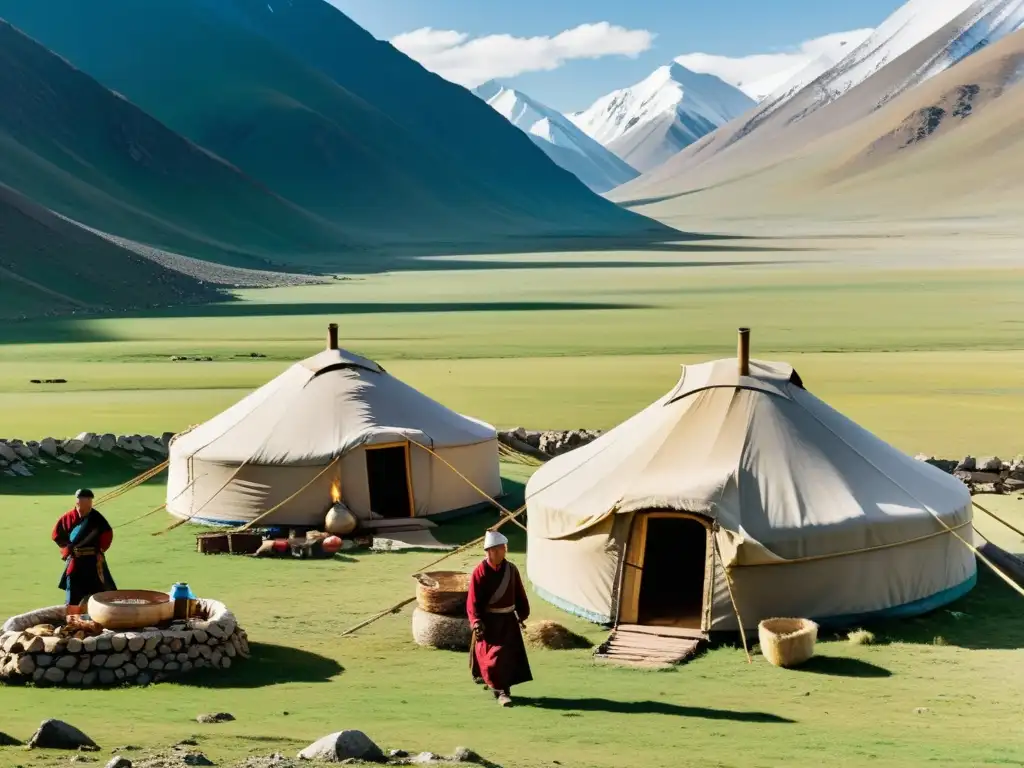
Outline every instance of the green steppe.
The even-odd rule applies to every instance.
[[[367,275],[322,286],[242,293],[229,304],[156,315],[5,323],[0,329],[0,436],[32,438],[83,431],[162,432],[202,421],[322,345],[326,322],[339,322],[343,343],[450,406],[503,426],[609,428],[674,385],[679,364],[734,354],[735,327],[750,325],[755,357],[793,362],[811,391],[903,450],[946,456],[1020,453],[1024,447],[1016,417],[1024,390],[1024,272],[1015,260],[922,256],[894,269],[874,258],[885,243],[800,243],[765,251],[744,243],[638,253],[539,254],[439,261],[419,270]],[[125,744],[157,749],[192,736],[219,766],[277,751],[289,754],[330,731],[358,727],[386,747],[445,752],[464,743],[502,766],[893,766],[1023,766],[1024,602],[984,572],[976,590],[954,606],[918,620],[872,627],[880,642],[863,647],[825,636],[816,662],[803,671],[782,671],[727,644],[670,673],[595,668],[588,651],[532,653],[536,681],[518,691],[521,707],[500,711],[468,678],[465,655],[419,649],[411,643],[408,610],[343,639],[342,630],[412,593],[411,575],[437,556],[430,553],[344,555],[317,563],[200,557],[188,527],[154,537],[169,521],[159,514],[117,531],[110,561],[120,586],[164,589],[179,579],[231,606],[257,646],[256,658],[216,680],[102,692],[0,688],[0,730],[23,739],[46,717],[69,719],[109,749]],[[2,616],[58,602],[59,559],[48,532],[78,484],[109,489],[127,475],[104,463],[81,478],[49,472],[29,480],[0,479]],[[160,503],[163,488],[158,480],[103,508],[115,526]],[[0,765],[66,765],[68,756],[0,748]],[[468,541],[497,518],[488,512],[439,530],[448,541]],[[536,616],[558,620],[598,642],[604,633],[535,599]],[[983,502],[1022,525],[1024,502],[1004,497]],[[519,503],[528,469],[505,466],[512,504]],[[1015,552],[1024,551],[1024,542],[979,520],[978,528]],[[200,727],[193,717],[218,710],[235,714],[234,723]],[[171,355],[209,355],[214,362],[170,362]],[[525,543],[517,530],[512,547],[521,566]],[[68,384],[34,386],[28,380],[59,377]],[[469,567],[478,553],[451,562]]]

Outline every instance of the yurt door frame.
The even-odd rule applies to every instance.
[[[623,563],[623,574],[617,619],[617,624],[640,624],[641,597],[649,524],[650,520],[665,519],[690,520],[700,524],[705,530],[705,563],[702,590],[702,603],[699,629],[707,631],[710,626],[714,569],[714,548],[711,521],[704,517],[689,513],[674,511],[647,511],[634,514],[632,521]]]
[[[397,441],[388,443],[372,444],[368,444],[364,446],[368,462],[371,452],[380,450],[400,448],[404,449],[405,478],[407,487],[408,497],[409,517],[414,517],[416,513],[415,500],[415,496],[413,486],[413,478],[411,464],[411,449],[409,441]],[[371,504],[371,511],[377,514],[377,510],[372,510],[372,493],[370,494]],[[368,485],[368,493],[371,480],[368,473],[367,481]]]

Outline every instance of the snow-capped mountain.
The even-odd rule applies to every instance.
[[[1024,0],[910,0],[884,21],[864,42],[815,78],[804,72],[737,121],[723,127],[676,155],[668,162],[619,189],[610,197],[622,201],[676,194],[738,178],[775,164],[812,143],[861,119],[903,94],[909,92],[976,52],[1024,28]]]
[[[836,100],[934,35],[939,35],[933,56],[924,66],[916,68],[905,77],[904,87],[910,87],[935,75],[977,50],[1020,28],[1024,22],[1024,0],[909,0],[886,20],[861,44],[829,68],[822,68],[816,77],[807,77],[814,72],[802,73],[771,95],[764,103],[767,112],[776,109],[809,85],[815,89],[815,107],[823,106]]]
[[[574,124],[639,171],[646,172],[661,164],[687,146],[755,106],[755,101],[735,87],[712,75],[695,73],[676,62],[657,70],[643,81],[631,87],[613,92],[599,99],[588,109],[569,116]]]
[[[593,191],[602,193],[637,177],[639,172],[585,133],[564,115],[516,90],[492,81],[473,89],[474,93],[526,134],[558,165],[576,176]]]

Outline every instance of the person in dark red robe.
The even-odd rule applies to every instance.
[[[62,558],[66,564],[58,586],[65,591],[66,605],[76,606],[91,595],[117,589],[106,562],[105,553],[110,548],[113,537],[113,530],[101,513],[92,507],[94,495],[90,489],[81,489],[76,492],[76,506],[57,521],[52,533],[52,540],[60,547]]]
[[[522,579],[516,566],[507,560],[507,538],[496,531],[487,531],[484,544],[487,557],[473,570],[468,591],[467,610],[473,633],[470,652],[471,673],[475,679],[482,679],[502,706],[511,706],[511,687],[533,680],[521,628],[531,613],[529,603]]]

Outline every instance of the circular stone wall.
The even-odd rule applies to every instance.
[[[246,632],[239,627],[232,613],[220,602],[201,598],[197,603],[198,618],[172,623],[166,630],[153,627],[137,631],[116,632],[105,630],[100,635],[78,639],[73,637],[39,636],[26,631],[41,625],[51,625],[56,629],[64,624],[65,607],[60,605],[9,618],[0,629],[0,682],[79,687],[101,687],[121,685],[144,685],[188,674],[208,673],[230,668],[234,660],[250,657]]]

